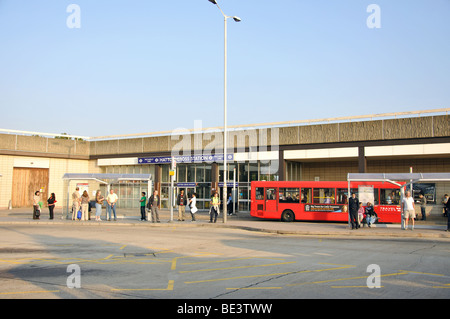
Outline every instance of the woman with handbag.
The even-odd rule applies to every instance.
[[[49,218],[51,221],[54,217],[54,211],[56,200],[55,193],[51,193],[51,195],[48,199],[47,201],[49,210]]]
[[[196,221],[195,216],[195,214],[198,210],[196,206],[196,193],[194,193],[193,192],[192,197],[189,201],[190,212],[192,217],[192,222],[194,222]]]

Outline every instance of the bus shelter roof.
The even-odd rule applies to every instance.
[[[348,173],[347,181],[384,181],[388,182],[397,181],[410,181],[415,183],[420,182],[450,181],[450,173]]]
[[[86,173],[67,173],[63,175],[63,180],[94,180],[108,184],[105,180],[110,180],[125,181],[127,180],[132,181],[136,181],[140,180],[144,181],[148,181],[152,180],[151,174],[112,174],[92,173],[94,174]]]

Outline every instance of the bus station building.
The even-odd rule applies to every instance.
[[[171,173],[175,174],[176,193],[183,188],[187,193],[197,192],[197,207],[201,210],[209,209],[209,202],[212,191],[221,191],[223,184],[223,128],[202,128],[194,124],[195,129],[179,129],[168,132],[156,132],[133,135],[94,137],[81,137],[47,133],[0,130],[0,209],[20,207],[31,207],[34,192],[40,189],[44,203],[51,193],[56,193],[57,206],[62,207],[68,200],[68,189],[73,192],[76,186],[88,190],[91,199],[98,188],[105,194],[109,187],[113,187],[119,198],[118,208],[138,209],[141,192],[156,189],[161,195],[161,208],[168,208]],[[450,173],[450,134],[448,108],[426,111],[383,114],[357,117],[271,123],[240,126],[230,126],[227,132],[228,190],[234,189],[237,211],[250,211],[250,182],[255,181],[346,181],[348,173]],[[442,199],[445,193],[450,194],[450,182],[437,181],[414,185],[415,193],[423,192],[428,200],[427,214],[442,215]],[[62,178],[66,174],[149,174],[152,180],[66,180]],[[172,170],[172,157],[176,161],[176,170]]]

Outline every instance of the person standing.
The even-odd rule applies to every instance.
[[[420,219],[423,221],[427,220],[426,219],[426,208],[427,202],[426,197],[422,194],[419,195],[420,201],[420,205],[422,218]]]
[[[96,213],[95,220],[97,221],[101,221],[101,215],[102,211],[101,211],[104,200],[104,198],[102,195],[100,190],[97,190],[96,194],[95,205],[96,209]]]
[[[111,217],[111,212],[115,213],[114,214],[114,221],[116,221],[116,206],[118,199],[118,198],[117,194],[115,194],[113,189],[111,189],[110,192],[107,197],[107,207],[109,218],[108,216],[108,221],[110,221],[112,216]]]
[[[49,218],[51,221],[54,217],[54,207],[55,209],[56,198],[54,193],[51,193],[51,195],[48,199],[47,201],[49,210]]]
[[[81,202],[81,198],[79,192],[79,187],[76,187],[76,189],[74,193],[72,195],[72,199],[73,203],[72,206],[72,220],[73,220],[77,219],[77,214],[80,208]]]
[[[159,202],[160,199],[158,195],[158,191],[155,190],[153,194],[149,199],[149,202],[150,208],[152,215],[152,222],[155,223],[155,222],[160,223],[159,216],[159,210],[158,206]]]
[[[88,213],[89,205],[89,196],[87,191],[85,189],[81,197],[81,207],[82,213],[81,220],[88,220],[88,216],[89,212]]]
[[[446,230],[447,232],[450,231],[450,214],[447,214],[448,221],[447,224],[447,230]],[[445,205],[446,210],[449,212],[450,210],[450,200],[448,200]]]
[[[361,226],[362,222],[363,224],[365,210],[364,207],[363,207],[361,202],[359,202],[358,217],[358,224],[360,228]]]
[[[352,193],[351,197],[350,197],[348,205],[349,205],[349,209],[350,221],[352,227],[352,231],[353,229],[357,229],[359,228],[358,219],[359,199],[357,198],[355,193]]]
[[[197,211],[198,210],[196,206],[196,193],[194,193],[193,192],[192,197],[189,201],[190,211],[192,219],[192,222],[195,222],[196,220],[195,218],[195,214]]]
[[[40,219],[40,204],[39,206],[40,198],[40,191],[36,191],[33,197],[33,219]]]
[[[145,210],[146,202],[146,194],[147,193],[143,192],[140,194],[142,195],[140,201],[140,205],[141,221],[146,221],[146,214]]]
[[[407,190],[406,195],[406,196],[402,201],[402,210],[405,221],[405,228],[403,229],[407,230],[408,228],[408,220],[411,219],[412,221],[412,225],[411,230],[415,229],[414,228],[415,208],[414,200],[411,196],[411,192]]]
[[[185,219],[185,214],[186,206],[188,202],[187,200],[187,196],[184,194],[184,190],[181,190],[181,191],[177,198],[178,212],[178,221],[184,221]]]
[[[220,199],[217,192],[215,192],[211,200],[210,220],[210,223],[216,223],[218,215],[220,214],[219,208],[220,204]]]

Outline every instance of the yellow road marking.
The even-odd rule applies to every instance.
[[[294,284],[289,284],[286,286],[294,286],[310,284],[315,284],[331,282],[341,281],[357,279],[367,279],[367,276],[359,276],[357,277],[351,277],[334,279],[319,281],[313,282],[309,282]],[[404,275],[409,274],[406,272],[398,272],[400,273],[384,274],[386,275],[374,276],[375,277],[384,277],[400,275]]]
[[[110,290],[112,291],[172,291],[174,287],[174,280],[169,280],[167,287],[168,288],[140,288],[136,289],[118,288],[114,288]]]
[[[370,287],[364,286],[331,286],[331,288],[368,288]],[[379,286],[381,287],[376,287],[379,288],[384,288],[384,286]]]
[[[181,271],[178,273],[191,273],[196,272],[215,271],[221,270],[240,269],[251,268],[262,267],[275,266],[279,265],[292,264],[297,262],[283,262],[285,263],[280,263],[266,264],[260,265],[242,266],[228,267],[220,268],[208,269],[204,269],[185,271]]]
[[[226,288],[226,290],[263,290],[282,289],[282,287],[250,287],[246,288]]]
[[[61,292],[58,290],[48,290],[50,291],[44,290],[40,290],[42,291],[31,291],[13,292],[0,292],[0,295],[6,295],[23,294],[27,294],[44,293],[52,293]]]

